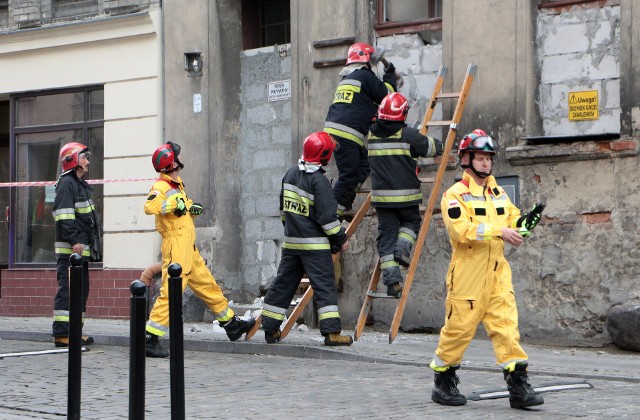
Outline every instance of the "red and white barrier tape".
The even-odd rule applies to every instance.
[[[57,181],[41,181],[37,182],[12,182],[0,183],[0,188],[5,187],[21,187],[28,186],[26,187],[37,186],[50,186],[55,185]],[[125,182],[148,181],[152,181],[158,178],[130,178],[128,179],[105,179],[87,180],[87,183],[92,184],[101,184],[112,183]]]

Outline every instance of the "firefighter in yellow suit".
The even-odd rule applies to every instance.
[[[179,172],[184,166],[180,161],[180,145],[169,142],[156,149],[152,157],[153,167],[161,174],[152,187],[144,207],[145,213],[149,215],[155,215],[156,228],[162,236],[162,287],[151,312],[147,326],[146,352],[148,357],[168,357],[168,352],[161,347],[158,338],[164,335],[169,329],[168,277],[167,269],[170,264],[177,263],[182,267],[182,291],[188,285],[193,291],[211,310],[226,332],[231,341],[237,340],[255,324],[254,318],[246,321],[235,316],[215,279],[209,270],[195,245],[196,235],[193,218],[203,213],[203,206],[193,202],[187,196]]]
[[[527,376],[528,357],[519,342],[518,315],[512,283],[512,273],[504,254],[504,241],[517,247],[539,220],[539,215],[522,215],[490,173],[496,149],[492,138],[480,129],[466,135],[460,142],[458,150],[461,167],[465,169],[462,179],[444,193],[441,204],[443,220],[448,232],[452,248],[452,254],[446,280],[447,291],[445,324],[440,333],[439,341],[431,367],[435,372],[432,400],[444,405],[465,405],[466,397],[458,392],[457,387],[459,380],[455,372],[459,367],[466,349],[475,335],[478,324],[482,322],[492,342],[497,361],[503,370],[504,377],[507,382],[511,407],[523,408],[543,403],[543,398],[532,389]]]

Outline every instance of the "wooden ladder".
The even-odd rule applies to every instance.
[[[404,282],[402,294],[399,299],[391,325],[389,336],[389,344],[395,340],[405,308],[425,240],[427,236],[434,208],[439,197],[439,192],[442,181],[455,140],[457,130],[468,94],[476,71],[476,64],[469,64],[460,92],[448,93],[440,93],[448,70],[444,65],[440,67],[433,93],[422,122],[421,134],[426,135],[428,128],[436,126],[449,127],[448,134],[444,143],[443,152],[435,179],[422,179],[423,182],[433,182],[433,186],[429,195],[428,203],[425,211],[409,267]],[[373,299],[379,298],[390,299],[398,299],[389,296],[385,293],[376,293],[381,274],[380,261],[378,256],[376,263],[354,331],[354,339],[358,340],[361,335],[372,304]],[[457,99],[452,119],[443,121],[431,121],[432,116],[439,99]]]

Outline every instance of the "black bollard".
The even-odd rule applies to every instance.
[[[82,257],[79,254],[75,253],[70,256],[69,281],[69,326],[68,371],[68,404],[67,415],[68,419],[80,419],[81,407],[81,385],[82,329],[83,303],[83,281],[84,274]]]
[[[170,370],[171,392],[171,419],[181,420],[185,418],[185,397],[184,372],[183,320],[182,307],[182,277],[181,279],[182,267],[178,264],[174,263],[168,266],[169,281],[169,315],[170,337]]]
[[[130,299],[130,358],[129,403],[129,420],[143,420],[145,415],[145,384],[146,348],[145,337],[146,311],[147,303],[146,294],[147,288],[143,282],[135,279],[130,286],[130,290],[132,295]]]

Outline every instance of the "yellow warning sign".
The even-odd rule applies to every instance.
[[[591,120],[595,120],[599,118],[598,90],[593,90],[591,91],[569,92],[568,102],[569,114],[569,121]]]

